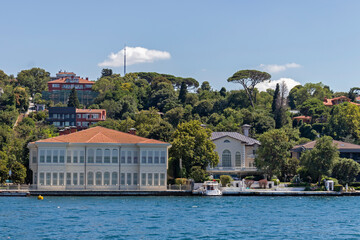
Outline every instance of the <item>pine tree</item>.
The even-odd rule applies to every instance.
[[[79,99],[78,101],[77,93],[74,87],[71,91],[70,95],[69,96],[68,103],[68,107],[72,107],[79,108],[80,104]]]

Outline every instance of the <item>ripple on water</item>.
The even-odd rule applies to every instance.
[[[97,197],[47,197],[43,202],[31,197],[29,198],[0,198],[0,239],[24,239],[26,235],[34,239],[64,239],[64,235],[68,239],[84,238],[89,239],[212,239],[252,238],[257,239],[322,239],[327,238],[350,239],[359,239],[360,211],[360,197],[221,197],[217,198],[195,197],[112,197],[105,198]]]

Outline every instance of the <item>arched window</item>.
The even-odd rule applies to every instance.
[[[231,167],[231,152],[228,150],[224,150],[222,154],[222,167]]]
[[[93,172],[88,172],[87,177],[87,184],[90,185],[94,185],[94,176]]]
[[[110,173],[109,172],[105,172],[104,175],[104,185],[110,185]]]
[[[236,152],[235,159],[235,163],[236,167],[241,167],[241,153],[240,152]]]
[[[230,143],[230,141],[229,140],[225,140],[224,143]]]
[[[96,185],[102,185],[102,173],[100,172],[96,172]]]
[[[93,149],[89,149],[88,152],[88,157],[86,158],[88,158],[87,162],[90,163],[94,163],[94,150]]]

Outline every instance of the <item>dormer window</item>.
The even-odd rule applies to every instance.
[[[225,140],[224,143],[230,143],[230,141],[229,140]]]

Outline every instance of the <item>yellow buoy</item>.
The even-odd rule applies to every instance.
[[[37,198],[39,199],[37,200],[43,200],[45,198],[41,195],[40,194]]]

